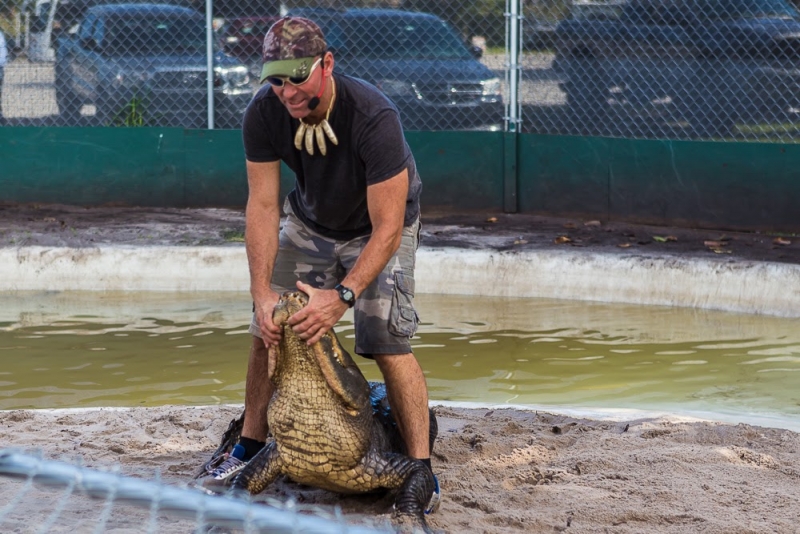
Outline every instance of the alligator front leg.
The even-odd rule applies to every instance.
[[[196,479],[208,474],[224,461],[227,456],[239,440],[244,423],[245,412],[243,411],[239,418],[232,420],[223,435],[219,446],[208,461],[196,472],[193,478]]]
[[[275,441],[269,443],[251,459],[245,467],[234,479],[230,487],[235,490],[246,490],[251,494],[257,494],[262,491],[276,479],[281,472],[281,460],[278,453]]]

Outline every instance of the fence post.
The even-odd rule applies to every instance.
[[[504,14],[506,21],[505,44],[505,54],[508,61],[506,65],[506,82],[508,90],[508,100],[506,108],[504,144],[504,213],[517,213],[518,182],[517,169],[518,154],[517,153],[520,122],[519,84],[520,78],[520,65],[519,60],[521,37],[520,33],[521,7],[522,0],[506,0],[506,9]]]
[[[206,43],[207,65],[207,108],[208,112],[207,117],[208,125],[208,129],[214,130],[214,50],[213,41],[214,37],[213,32],[213,15],[212,11],[213,5],[213,0],[205,0],[206,29]]]

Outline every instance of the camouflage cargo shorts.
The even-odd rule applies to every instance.
[[[415,287],[414,274],[416,250],[418,246],[420,223],[418,219],[414,224],[404,228],[400,247],[383,270],[358,298],[354,306],[355,340],[355,353],[369,358],[376,354],[404,354],[412,352],[409,339],[416,333],[419,318],[413,304]],[[272,289],[278,293],[296,289],[295,283],[298,279],[316,288],[332,289],[340,282],[354,265],[370,236],[366,236],[347,241],[339,241],[319,235],[308,228],[288,210],[288,214],[280,235],[279,248],[271,282]],[[253,317],[249,332],[257,337],[260,332]]]

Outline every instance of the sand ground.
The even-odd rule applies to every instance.
[[[696,421],[658,420],[603,421],[578,419],[542,412],[454,408],[436,407],[441,428],[432,459],[443,489],[443,506],[428,522],[441,532],[708,533],[800,533],[800,435],[787,430]],[[161,407],[157,408],[0,412],[0,446],[38,450],[48,459],[80,459],[87,467],[108,469],[118,465],[121,473],[151,479],[157,469],[169,484],[187,484],[194,470],[206,460],[239,407]],[[793,236],[652,227],[617,223],[483,213],[424,216],[423,245],[530,249],[565,246],[610,253],[642,252],[697,257],[719,257],[730,263],[741,260],[800,263],[800,242]],[[242,246],[243,213],[236,210],[187,210],[119,208],[85,208],[29,205],[0,207],[0,247],[125,245],[140,246],[177,245]],[[63,498],[60,491],[32,488],[11,510],[5,506],[19,496],[26,482],[0,479],[0,532],[94,532],[109,510],[102,502],[76,497]],[[348,516],[387,517],[392,501],[376,496],[346,497],[282,482],[267,492],[282,499],[292,496],[304,505],[340,505]],[[114,505],[101,532],[193,532],[195,523],[158,513],[156,530],[149,529],[149,512]]]
[[[440,429],[432,461],[443,488],[443,505],[428,521],[439,532],[706,533],[797,533],[800,509],[800,435],[791,431],[745,425],[659,420],[601,421],[514,410],[467,409],[437,406]],[[172,407],[74,411],[0,411],[0,424],[3,446],[40,450],[47,459],[80,458],[87,467],[108,469],[118,465],[122,473],[151,479],[157,469],[168,484],[187,484],[196,468],[209,456],[229,421],[239,414],[239,407]],[[341,506],[347,516],[388,518],[392,500],[385,496],[341,496],[281,481],[265,493],[284,500],[291,496],[304,505]],[[38,532],[59,504],[60,491],[35,489],[0,522],[2,532]],[[48,532],[93,532],[103,514],[104,502],[72,497]],[[103,531],[117,534],[147,531],[148,511],[115,505]],[[195,524],[160,512],[157,532],[192,532]],[[0,487],[0,509],[16,495],[25,482],[4,480]]]

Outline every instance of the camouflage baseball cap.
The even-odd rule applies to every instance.
[[[260,82],[262,83],[269,76],[303,77],[308,75],[316,57],[324,53],[327,47],[324,36],[321,30],[313,21],[303,18],[286,16],[272,25],[265,35],[262,52],[263,67]]]

